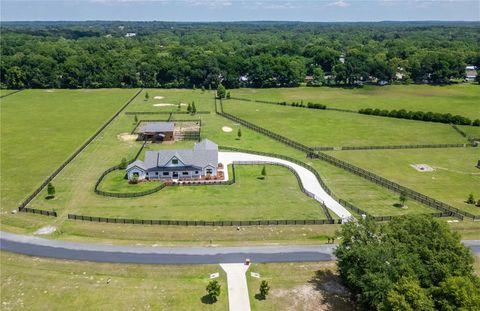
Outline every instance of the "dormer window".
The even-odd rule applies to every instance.
[[[178,163],[178,159],[172,159],[172,163],[173,165],[177,165]]]

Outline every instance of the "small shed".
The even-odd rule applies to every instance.
[[[154,142],[170,141],[174,140],[174,122],[157,122],[151,121],[153,122],[142,122],[137,128],[134,133],[138,134],[140,140],[146,140]]]

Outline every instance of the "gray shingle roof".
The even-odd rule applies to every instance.
[[[138,162],[143,166],[137,165],[145,170],[151,170],[157,167],[163,167],[174,157],[175,157],[186,166],[203,168],[209,165],[216,168],[218,165],[218,145],[207,139],[205,139],[195,145],[193,149],[168,150],[152,151],[147,151],[145,154],[145,158],[143,162],[138,160],[134,162],[127,167],[127,171],[132,166]]]
[[[143,133],[148,132],[146,133],[159,132],[173,132],[174,128],[174,123],[172,122],[142,122],[135,131],[137,133]]]

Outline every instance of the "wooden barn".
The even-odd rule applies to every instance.
[[[154,121],[150,122],[142,122],[133,133],[138,134],[138,140],[145,140],[155,142],[170,141],[174,140],[174,122],[159,122]]]

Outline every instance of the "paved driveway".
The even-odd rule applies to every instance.
[[[123,246],[81,243],[76,243],[58,240],[51,240],[32,236],[20,235],[0,231],[0,246],[2,250],[34,256],[102,262],[153,264],[202,264],[235,263],[244,262],[247,257],[253,262],[307,262],[336,260],[333,252],[335,245],[295,245],[240,247],[151,247]],[[477,255],[480,255],[480,240],[468,240],[462,242]]]
[[[297,172],[304,188],[308,191],[315,195],[315,200],[323,203],[334,213],[344,220],[352,217],[352,214],[329,195],[325,191],[321,186],[316,177],[311,171],[299,165],[289,161],[273,157],[237,152],[219,152],[219,162],[225,166],[235,162],[249,162],[274,163],[289,167]],[[224,170],[228,173],[228,170]]]

